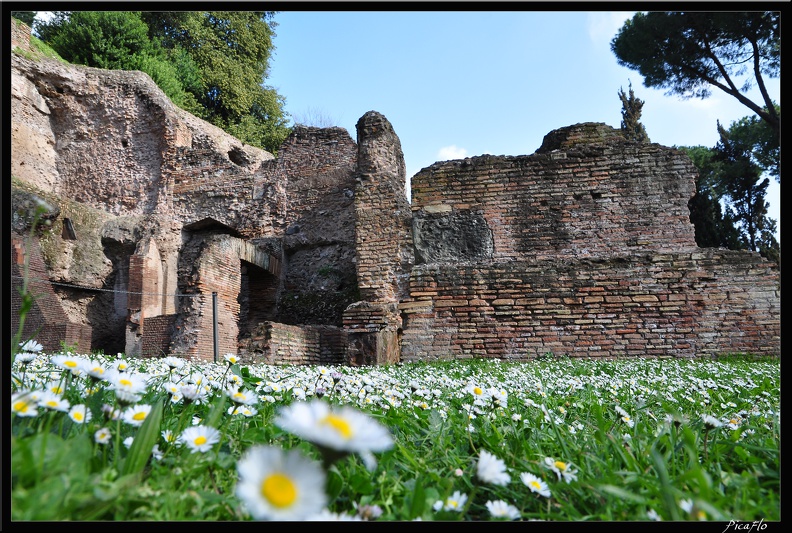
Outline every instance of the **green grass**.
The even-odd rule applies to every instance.
[[[125,371],[149,375],[145,391],[135,405],[153,406],[141,427],[107,418],[108,406],[119,406],[109,382],[54,366],[51,355],[40,354],[31,362],[14,361],[11,386],[17,402],[22,391],[41,391],[59,383],[70,405],[84,404],[91,413],[91,421],[78,425],[64,412],[38,407],[38,416],[20,416],[12,404],[11,437],[11,520],[251,520],[235,492],[238,460],[249,447],[264,444],[298,450],[311,459],[322,459],[320,448],[272,423],[280,409],[297,402],[320,398],[332,406],[351,406],[390,430],[394,446],[376,455],[377,467],[370,471],[355,453],[327,465],[327,511],[353,517],[368,505],[381,511],[376,521],[439,520],[493,520],[485,504],[499,499],[516,507],[521,520],[574,521],[716,520],[780,520],[780,360],[737,355],[722,359],[605,361],[547,358],[529,364],[481,360],[366,367],[275,366],[222,363],[188,364],[180,371],[170,369],[161,359],[120,359],[115,356],[66,354],[70,360],[91,359],[109,371],[122,360],[130,367]],[[162,429],[178,434],[194,423],[194,417],[220,430],[222,439],[206,453],[196,453],[163,440]],[[488,483],[476,476],[476,464],[484,449],[503,461],[510,480],[505,486]],[[203,403],[175,401],[163,386],[165,382],[182,383],[199,376],[209,395]],[[233,403],[224,389],[233,381],[256,394],[256,416],[228,415]],[[544,463],[547,456],[574,466],[578,478],[566,483]],[[434,505],[457,491],[469,498],[460,512],[436,510]],[[532,492],[519,478],[525,471],[546,482],[550,498]],[[102,446],[93,438],[99,428],[107,428],[112,440]],[[471,384],[494,396],[473,394]],[[128,437],[135,437],[130,448],[121,443]],[[151,456],[154,443],[162,456]]]

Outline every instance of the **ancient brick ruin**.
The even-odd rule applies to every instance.
[[[12,282],[20,286],[25,258],[41,295],[26,318],[25,331],[53,351],[62,344],[146,358],[174,354],[206,362],[231,351],[247,362],[356,365],[459,358],[528,360],[547,354],[608,358],[630,356],[691,357],[737,353],[780,355],[780,275],[778,266],[751,252],[696,248],[687,202],[694,194],[695,167],[683,152],[655,144],[631,143],[606,124],[583,123],[549,132],[536,154],[520,156],[485,156],[435,163],[411,178],[412,202],[405,197],[405,166],[399,138],[386,118],[373,110],[359,119],[355,142],[343,128],[296,127],[276,155],[251,147],[172,105],[143,73],[93,69],[12,53]],[[40,199],[47,203],[48,224],[31,233],[31,211]],[[26,50],[24,31],[14,44]]]

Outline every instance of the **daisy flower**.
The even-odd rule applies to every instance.
[[[191,449],[192,453],[201,452],[206,452],[210,450],[212,446],[220,441],[220,433],[217,429],[207,426],[199,425],[197,426],[191,426],[185,429],[179,437],[179,441]]]
[[[472,395],[475,401],[483,402],[489,399],[490,395],[489,391],[485,389],[479,385],[473,382],[471,382],[466,386],[465,391]]]
[[[555,460],[547,456],[544,460],[546,466],[551,470],[557,474],[559,480],[563,478],[566,483],[577,480],[577,470],[572,465],[559,460]]]
[[[178,438],[171,430],[168,429],[160,431],[163,438],[169,445],[173,445],[179,443]]]
[[[141,374],[113,371],[108,373],[108,388],[114,391],[118,402],[124,404],[132,404],[138,402],[147,387],[147,376]]]
[[[521,481],[533,492],[545,497],[551,497],[551,492],[545,482],[533,474],[524,471],[520,476]]]
[[[24,392],[19,392],[12,394],[11,404],[12,412],[18,416],[29,417],[34,417],[38,416],[38,412],[37,408],[38,404],[37,400],[32,396],[30,392],[26,391]]]
[[[151,405],[141,404],[143,405],[136,405],[128,407],[124,412],[122,417],[124,422],[130,425],[138,427],[142,425],[145,419],[151,410]]]
[[[202,404],[207,397],[208,393],[204,388],[194,384],[187,384],[180,388],[179,392],[185,403],[191,403]]]
[[[717,428],[723,426],[723,423],[717,418],[707,414],[703,414],[701,418],[707,428],[712,429]]]
[[[243,405],[237,406],[230,406],[227,411],[229,415],[243,415],[246,417],[250,417],[255,416],[258,412],[256,408],[251,406]]]
[[[453,494],[444,500],[440,500],[436,501],[433,507],[435,511],[441,511],[439,510],[460,512],[463,510],[468,498],[466,494],[455,491]]]
[[[43,346],[35,340],[31,339],[19,345],[23,353],[30,353],[35,354],[42,351]],[[20,353],[16,356],[19,357]]]
[[[506,518],[512,520],[519,518],[521,516],[519,511],[516,507],[501,500],[497,500],[495,501],[487,501],[485,505],[493,518]]]
[[[89,376],[95,380],[100,380],[105,379],[106,375],[106,369],[102,363],[96,360],[92,360],[84,359],[82,362],[82,370]]]
[[[235,364],[239,362],[239,360],[237,356],[231,353],[228,353],[224,355],[224,360],[228,362],[231,365]]]
[[[15,362],[23,365],[27,365],[37,358],[37,354],[33,352],[27,352],[23,351],[16,354],[15,358]]]
[[[182,359],[177,357],[172,356],[168,356],[163,358],[162,362],[171,369],[179,369],[183,367],[186,362]]]
[[[74,356],[70,354],[60,354],[52,356],[51,361],[53,365],[63,369],[68,370],[74,375],[80,375],[85,361],[83,357]]]
[[[45,390],[38,399],[38,405],[45,408],[62,412],[68,412],[70,405],[69,400],[64,399],[59,395],[49,390]]]
[[[68,413],[69,417],[77,424],[84,424],[90,421],[92,417],[91,413],[84,404],[79,404],[71,407]]]
[[[296,402],[281,409],[274,423],[282,429],[313,443],[322,449],[326,459],[335,459],[338,454],[331,454],[326,452],[341,452],[341,454],[358,453],[370,471],[377,465],[371,453],[384,451],[393,447],[393,438],[387,428],[366,414],[348,406],[332,409],[330,405],[320,400],[313,400],[309,402]]]
[[[232,401],[238,404],[245,405],[251,405],[257,402],[258,399],[256,394],[250,391],[242,390],[236,386],[232,386],[227,389],[227,394]]]
[[[477,463],[477,477],[485,483],[491,483],[495,485],[507,485],[510,481],[510,477],[506,470],[505,462],[486,450],[482,450]]]
[[[110,442],[111,438],[111,434],[108,428],[104,427],[94,432],[94,441],[99,444],[106,444]]]
[[[297,449],[287,450],[269,446],[255,446],[246,452],[237,464],[239,479],[235,490],[236,494],[252,517],[257,520],[275,520],[286,521],[305,520],[322,512],[327,504],[327,496],[324,492],[326,474],[319,463],[305,457]]]

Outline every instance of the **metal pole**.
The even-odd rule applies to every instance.
[[[217,292],[212,292],[213,312],[213,334],[214,356],[214,362],[217,363],[218,361],[218,332],[217,309]]]

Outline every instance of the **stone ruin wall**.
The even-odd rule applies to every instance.
[[[755,253],[697,248],[686,202],[694,195],[695,168],[684,153],[655,144],[629,143],[606,124],[578,124],[551,132],[535,155],[515,157],[482,156],[431,165],[413,177],[412,202],[417,261],[410,278],[410,297],[400,304],[404,317],[402,360],[486,357],[527,360],[548,353],[590,357],[657,356],[688,357],[740,352],[779,354],[780,344],[780,292],[778,267]]]
[[[656,145],[627,143],[613,127],[585,123],[551,132],[532,156],[484,156],[434,164],[412,178],[412,206],[404,196],[405,170],[399,139],[385,116],[369,111],[357,124],[357,145],[345,130],[298,127],[273,157],[172,106],[146,75],[63,65],[49,60],[33,61],[12,53],[12,174],[27,186],[65,206],[77,199],[105,215],[95,218],[91,232],[83,219],[75,218],[77,235],[106,256],[95,269],[74,268],[80,258],[69,255],[62,217],[53,219],[50,248],[44,248],[50,279],[94,289],[113,287],[116,292],[57,291],[70,320],[84,324],[93,307],[94,346],[99,323],[121,324],[126,352],[147,357],[176,352],[200,360],[212,360],[211,292],[219,293],[220,353],[239,352],[248,362],[378,364],[416,360],[483,357],[527,360],[548,352],[588,357],[713,355],[737,352],[780,354],[780,291],[778,266],[752,253],[696,248],[686,203],[694,192],[695,169],[683,153]],[[236,343],[242,331],[250,337],[244,345]]]

